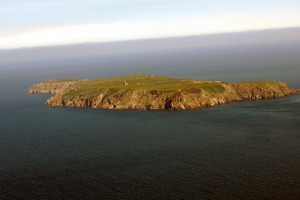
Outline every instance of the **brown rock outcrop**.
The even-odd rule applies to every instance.
[[[298,91],[290,87],[286,83],[280,82],[272,82],[271,87],[259,86],[254,83],[221,83],[225,90],[219,93],[209,92],[203,89],[195,88],[189,88],[173,90],[151,89],[129,89],[105,88],[99,93],[92,97],[78,94],[71,98],[65,98],[65,94],[70,91],[77,91],[76,84],[79,80],[67,79],[62,79],[58,80],[49,80],[32,86],[28,91],[30,93],[50,93],[55,95],[46,101],[49,106],[87,107],[109,109],[129,109],[152,110],[164,109],[183,110],[213,106],[233,101],[250,100],[271,99],[296,94]]]
[[[71,89],[71,85],[72,86],[79,80],[73,79],[50,79],[41,83],[35,84],[31,87],[28,89],[28,93],[32,94],[37,93],[44,94],[48,93],[53,94],[57,94],[65,92],[67,89]]]

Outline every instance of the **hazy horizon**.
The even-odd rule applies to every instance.
[[[14,1],[1,1],[0,11],[2,20],[0,22],[0,49],[11,49],[25,47],[47,46],[96,42],[122,41],[131,40],[174,37],[220,33],[235,32],[295,27],[300,27],[300,2],[295,0],[257,1],[259,0],[247,1],[229,0],[225,2],[221,2],[216,0],[204,1],[190,0],[183,1],[177,0],[146,0],[142,1],[136,0],[131,0],[123,1],[119,0],[111,1],[104,0],[100,1],[94,0],[85,1],[81,0],[48,0],[40,1],[32,0],[22,1],[18,0]]]
[[[0,52],[11,52],[9,51],[28,50],[50,48],[62,48],[67,47],[72,48],[80,46],[84,48],[89,45],[91,46],[96,45],[107,45],[122,44],[127,45],[126,48],[132,48],[126,43],[137,43],[139,42],[152,43],[164,41],[168,41],[176,42],[176,40],[185,39],[204,39],[208,38],[209,39],[213,38],[218,40],[202,40],[202,45],[210,45],[208,46],[229,44],[234,45],[239,42],[243,43],[262,42],[273,42],[292,40],[300,40],[300,35],[299,37],[300,30],[300,26],[294,26],[296,27],[291,27],[275,28],[254,30],[240,31],[231,32],[211,33],[194,35],[190,35],[176,36],[156,38],[136,39],[120,40],[100,42],[85,42],[69,44],[65,44],[47,45],[27,47],[11,48],[5,49],[0,47]],[[249,41],[243,40],[238,37],[232,37],[236,34],[238,34],[241,36],[246,37],[248,36]],[[257,37],[249,38],[255,35],[256,33]],[[191,42],[187,40],[187,41],[189,46]],[[229,38],[231,40],[225,40]],[[193,45],[199,45],[198,43]]]
[[[158,75],[193,78],[200,79],[219,79],[225,81],[268,80],[278,80],[285,81],[296,87],[300,87],[300,83],[297,76],[300,72],[300,28],[291,28],[287,29],[282,29],[236,33],[219,34],[200,36],[185,37],[145,40],[141,40],[117,42],[70,45],[9,50],[4,50],[0,51],[0,72],[8,77],[18,74],[25,76],[32,76],[36,75],[34,82],[42,81],[40,77],[49,78],[73,77],[84,78],[95,78],[109,76],[117,76],[138,73],[148,73]]]

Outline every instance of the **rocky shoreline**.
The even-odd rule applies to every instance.
[[[48,80],[38,84],[36,84],[28,89],[28,93],[50,93],[54,95],[46,102],[48,106],[86,107],[106,109],[128,109],[151,110],[169,109],[170,110],[184,110],[214,106],[234,101],[251,100],[272,99],[291,95],[299,93],[299,90],[293,89],[286,83],[274,81],[266,82],[266,84],[262,85],[255,82],[239,83],[219,83],[220,87],[224,87],[224,91],[220,92],[214,92],[199,88],[194,88],[190,86],[186,88],[172,89],[157,89],[153,88],[149,89],[144,89],[138,88],[136,89],[123,87],[119,88],[113,87],[105,87],[95,90],[91,90],[96,94],[91,94],[87,95],[87,92],[83,90],[90,83],[84,80],[68,79],[55,79],[53,80]]]

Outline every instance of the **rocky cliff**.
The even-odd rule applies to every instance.
[[[65,92],[66,90],[75,84],[75,83],[79,81],[76,79],[50,79],[41,83],[35,84],[31,87],[28,89],[28,93],[32,93],[30,94],[37,93],[45,93],[56,94]]]
[[[151,110],[164,109],[183,110],[190,109],[213,106],[233,101],[250,100],[271,99],[296,94],[298,91],[290,87],[285,83],[276,81],[254,82],[232,83],[227,83],[216,81],[196,81],[188,79],[173,79],[165,77],[156,77],[145,75],[136,75],[127,77],[120,77],[109,79],[85,80],[64,79],[50,80],[32,86],[28,91],[30,93],[50,93],[55,95],[46,101],[49,106],[87,107],[107,109],[132,109]]]

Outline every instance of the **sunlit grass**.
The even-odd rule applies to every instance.
[[[76,83],[73,89],[66,93],[63,97],[65,99],[69,99],[79,95],[92,98],[100,95],[103,90],[108,88],[110,89],[108,94],[105,94],[108,96],[113,94],[120,89],[133,90],[155,90],[176,91],[184,89],[191,89],[189,88],[198,89],[202,89],[210,93],[221,93],[225,91],[225,89],[220,82],[212,81],[196,81],[191,79],[179,78],[171,78],[159,76],[155,76],[143,74],[134,75],[118,77],[98,79],[86,80],[81,80]]]

